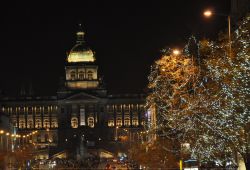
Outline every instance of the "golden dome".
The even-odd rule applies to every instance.
[[[85,48],[83,44],[76,44],[72,49],[69,54],[67,60],[69,62],[93,62],[95,61],[94,54],[91,49]]]
[[[67,58],[67,61],[71,63],[74,62],[94,62],[95,60],[94,54],[92,50],[89,48],[85,46],[84,38],[84,32],[81,30],[76,33],[77,37],[76,45],[72,48]]]

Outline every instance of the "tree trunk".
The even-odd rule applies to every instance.
[[[246,170],[250,170],[250,159],[249,159],[248,160],[247,159],[245,163],[246,169]]]
[[[250,154],[247,154],[246,159],[244,159],[245,164],[246,168],[246,170],[250,170]]]

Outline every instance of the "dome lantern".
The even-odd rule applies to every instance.
[[[76,43],[84,43],[84,34],[85,34],[82,28],[82,26],[83,25],[79,24],[79,30],[76,34],[77,38]]]

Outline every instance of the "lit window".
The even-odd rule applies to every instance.
[[[94,118],[93,117],[89,117],[88,120],[88,126],[92,128],[94,127]]]
[[[130,126],[130,119],[129,118],[125,118],[124,123],[125,126]]]
[[[44,128],[49,128],[50,127],[49,122],[49,120],[45,119],[44,122]]]
[[[84,73],[85,72],[81,71],[79,73],[79,78],[80,80],[84,80]]]
[[[122,122],[121,118],[117,118],[116,123],[118,127],[122,126]]]
[[[56,120],[52,120],[51,125],[52,128],[54,128],[58,127],[57,121]]]
[[[114,127],[114,120],[109,120],[108,123],[109,128],[110,127]]]
[[[119,105],[116,105],[116,108],[117,112],[121,112],[121,107],[123,106]]]
[[[17,127],[17,123],[15,119],[13,122],[14,127]]]
[[[88,71],[88,79],[91,80],[93,79],[93,72],[92,71]]]
[[[129,105],[124,105],[124,109],[125,111],[129,111]]]
[[[35,128],[36,127],[37,128],[41,128],[41,120],[37,119],[36,122]]]
[[[74,118],[71,119],[71,127],[74,128],[78,128],[78,119],[74,117]]]
[[[138,126],[138,119],[133,119],[132,122],[133,127],[134,126]]]
[[[19,123],[19,128],[23,129],[24,127],[25,129],[25,122],[22,120],[20,120]]]
[[[71,80],[75,80],[76,77],[75,72],[76,71],[71,71],[70,74]]]
[[[29,120],[27,126],[29,128],[33,128],[33,121],[31,120]]]

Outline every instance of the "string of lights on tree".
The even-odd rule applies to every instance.
[[[240,24],[238,28],[234,33],[232,39],[232,54],[228,54],[228,40],[225,34],[221,35],[216,43],[208,40],[197,41],[194,36],[191,36],[183,51],[183,54],[178,55],[170,54],[163,55],[152,67],[149,77],[149,87],[152,91],[147,100],[147,104],[148,108],[155,107],[157,111],[157,125],[155,129],[159,135],[164,136],[170,139],[174,139],[181,145],[187,143],[190,145],[189,152],[192,158],[197,159],[201,162],[206,162],[213,161],[220,165],[226,165],[226,163],[237,164],[237,158],[238,154],[247,162],[249,158],[250,132],[250,114],[249,110],[250,102],[250,39],[250,16],[248,15]]]

